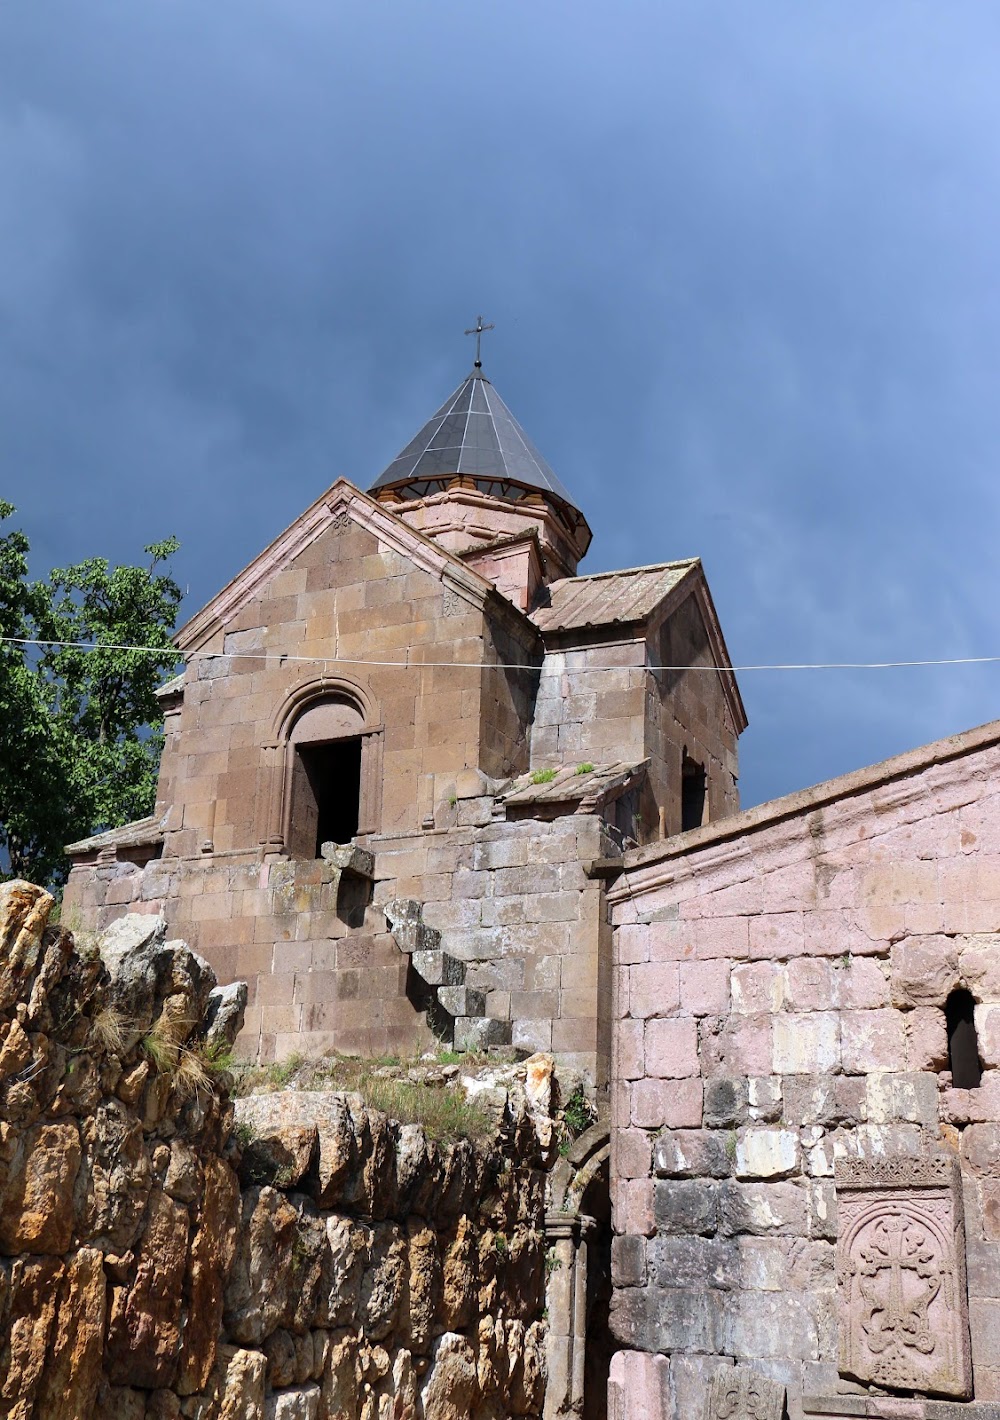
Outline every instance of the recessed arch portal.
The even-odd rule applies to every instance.
[[[377,831],[380,811],[382,729],[373,699],[365,689],[341,677],[326,677],[296,687],[278,708],[273,721],[277,742],[275,750],[281,775],[281,790],[273,809],[269,842],[295,859],[319,858],[322,842],[346,842],[360,834]]]

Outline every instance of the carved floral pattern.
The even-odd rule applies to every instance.
[[[714,1377],[705,1406],[704,1420],[783,1420],[786,1395],[784,1386],[744,1366],[737,1366],[719,1373]]]

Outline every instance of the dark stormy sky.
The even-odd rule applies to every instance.
[[[97,553],[131,561],[146,542],[175,531],[191,613],[338,475],[369,483],[466,372],[472,354],[462,332],[480,310],[498,326],[485,347],[485,370],[586,513],[596,533],[588,571],[701,554],[735,663],[907,659],[1000,653],[1000,397],[1000,10],[968,0],[759,0],[604,0],[7,0],[0,12],[0,481],[34,544],[36,570]],[[1000,714],[1000,667],[871,672],[747,673],[740,678],[751,721],[742,750],[744,803],[752,804]]]

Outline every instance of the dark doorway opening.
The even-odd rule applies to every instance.
[[[362,739],[356,737],[325,744],[297,746],[297,754],[301,765],[293,808],[293,814],[299,831],[294,835],[305,855],[319,858],[322,844],[326,842],[346,843],[359,832]]]
[[[706,772],[704,766],[691,759],[685,753],[682,763],[682,771],[681,832],[703,825],[704,818],[706,791]]]
[[[978,1051],[978,1042],[974,1018],[974,1000],[970,992],[961,988],[952,992],[947,999],[945,1007],[950,1066],[953,1087],[964,1089],[978,1088],[981,1081],[981,1068]]]

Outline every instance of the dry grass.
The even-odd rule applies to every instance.
[[[184,1101],[204,1092],[211,1093],[214,1086],[214,1074],[211,1062],[201,1052],[182,1047],[179,1052],[177,1062],[173,1072],[173,1088],[178,1097]]]
[[[112,1005],[104,1005],[93,1018],[90,1027],[90,1040],[97,1049],[107,1054],[123,1055],[125,1051],[125,1039],[126,1021],[120,1011]]]
[[[368,1106],[381,1111],[403,1124],[421,1124],[429,1138],[441,1141],[464,1138],[477,1142],[484,1141],[496,1133],[494,1121],[475,1101],[468,1100],[460,1086],[433,1088],[427,1085],[383,1076],[370,1075],[359,1080],[358,1089]]]
[[[404,1124],[421,1123],[430,1139],[445,1141],[463,1137],[479,1142],[495,1135],[495,1123],[485,1108],[467,1098],[457,1079],[446,1078],[441,1069],[460,1063],[467,1070],[500,1063],[496,1056],[459,1055],[445,1050],[434,1060],[417,1059],[405,1061],[396,1056],[365,1059],[337,1055],[309,1061],[300,1055],[272,1065],[247,1067],[238,1072],[236,1092],[240,1096],[286,1089],[301,1091],[335,1090],[360,1094],[367,1105]],[[411,1071],[417,1078],[404,1078]]]

